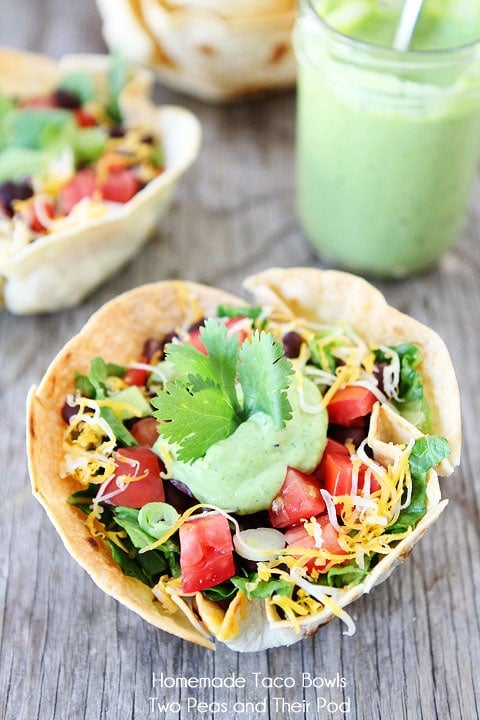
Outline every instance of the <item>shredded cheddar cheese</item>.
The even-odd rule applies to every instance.
[[[103,483],[107,478],[112,476],[116,467],[112,456],[116,445],[116,438],[107,422],[101,417],[98,402],[84,397],[76,396],[70,399],[70,405],[79,407],[76,413],[71,419],[64,437],[64,461],[61,470],[61,477],[71,475],[83,485],[91,483]]]
[[[86,524],[93,537],[99,537],[103,539],[108,539],[127,553],[128,551],[122,542],[122,539],[127,537],[126,532],[122,530],[118,531],[108,531],[105,526],[101,521],[102,509],[100,505],[94,505],[86,520]]]

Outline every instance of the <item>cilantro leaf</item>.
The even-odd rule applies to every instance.
[[[238,337],[235,333],[228,338],[226,326],[211,319],[208,319],[200,330],[200,337],[208,353],[207,357],[211,365],[214,377],[220,388],[229,399],[233,407],[239,413],[239,406],[235,387],[236,373],[236,369],[238,358]]]
[[[285,358],[282,344],[275,342],[273,335],[257,331],[239,347],[239,339],[235,333],[229,337],[226,325],[214,319],[207,319],[199,334],[208,354],[202,353],[188,343],[171,344],[166,353],[167,360],[172,366],[177,379],[166,385],[165,390],[152,400],[155,409],[154,416],[162,422],[159,433],[169,441],[179,446],[177,456],[180,461],[191,462],[203,456],[211,445],[231,435],[241,423],[252,414],[260,411],[270,415],[277,429],[282,428],[291,416],[291,407],[286,393],[293,370],[290,362]],[[240,384],[242,392],[237,394],[237,380]]]
[[[291,418],[292,414],[291,406],[286,393],[293,370],[291,363],[285,358],[282,344],[275,341],[272,334],[256,331],[250,341],[245,341],[239,351],[239,359],[238,376],[243,392],[244,411],[248,417],[256,412],[264,412],[272,418],[276,429],[283,428],[287,420]]]
[[[197,377],[199,388],[194,394],[187,386],[177,383],[167,383],[166,390],[151,401],[158,410],[153,414],[157,419],[165,421],[159,426],[159,433],[170,441],[179,445],[178,457],[180,461],[190,462],[203,456],[211,445],[229,436],[238,427],[238,421],[231,403],[218,386],[203,384],[202,378]]]
[[[166,355],[167,360],[172,363],[177,374],[188,378],[188,383],[196,391],[208,383],[218,386],[221,391],[229,400],[239,418],[241,414],[235,387],[237,361],[238,357],[238,338],[235,334],[227,338],[227,330],[226,326],[212,319],[207,319],[204,326],[200,330],[200,337],[208,353],[207,356],[188,343],[173,344],[169,346]]]

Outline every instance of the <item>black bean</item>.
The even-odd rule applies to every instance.
[[[142,354],[146,361],[146,362],[150,362],[155,355],[157,360],[163,359],[164,354],[164,349],[166,344],[171,342],[176,335],[173,333],[169,333],[161,339],[157,338],[150,338],[146,340],[143,346]]]
[[[382,363],[377,363],[373,372],[374,377],[377,379],[378,387],[384,393],[384,368],[388,367],[388,363],[384,362],[380,362]]]
[[[33,187],[26,181],[18,182],[6,181],[0,184],[0,202],[3,206],[8,214],[13,215],[13,209],[12,204],[14,200],[25,200],[33,196]]]
[[[70,419],[78,413],[79,409],[79,405],[71,405],[65,402],[63,406],[61,411],[61,415],[65,423],[69,423]]]
[[[261,511],[256,513],[247,515],[240,515],[234,514],[234,516],[237,520],[242,530],[251,529],[255,529],[261,527],[268,527],[271,525],[267,511]]]
[[[290,331],[285,334],[282,339],[285,355],[288,358],[296,358],[299,356],[301,347],[304,341],[300,334],[294,331]]]
[[[204,326],[206,318],[201,318],[201,319],[192,324],[188,329],[189,334],[190,333],[194,332],[200,328]]]
[[[335,440],[343,444],[348,440],[352,441],[354,446],[358,447],[367,436],[368,432],[368,422],[371,416],[365,416],[364,422],[361,427],[345,427],[343,426],[330,424],[328,430],[328,436]]]
[[[126,133],[125,129],[121,126],[119,125],[115,125],[109,130],[110,137],[115,138],[120,138],[124,137]]]
[[[82,104],[80,98],[73,92],[69,90],[62,88],[57,88],[53,93],[53,98],[55,103],[58,107],[63,109],[74,110],[80,108]]]
[[[181,514],[194,505],[197,504],[197,500],[192,495],[186,486],[180,482],[173,479],[164,481],[165,501],[173,506]]]

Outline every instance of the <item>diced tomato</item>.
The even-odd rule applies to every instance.
[[[345,445],[336,440],[331,438],[327,438],[326,448],[325,446],[324,454],[331,454],[333,453],[348,456],[350,455],[349,451]]]
[[[189,332],[188,343],[192,345],[197,350],[207,356],[207,351],[205,347],[200,338],[200,329],[196,329]]]
[[[349,495],[352,493],[353,471],[352,460],[344,455],[331,453],[327,455],[325,459],[325,469],[323,483],[326,490],[333,496]],[[357,490],[363,489],[365,482],[365,473],[367,469],[365,465],[361,465],[358,474],[358,483]],[[381,488],[378,482],[372,474],[370,482],[370,490],[373,492]],[[338,513],[341,510],[338,504],[336,507]]]
[[[74,206],[83,199],[87,197],[92,197],[97,189],[97,184],[95,172],[92,168],[86,168],[77,172],[70,182],[61,189],[59,193],[59,206],[62,212],[66,214],[70,213]]]
[[[330,522],[327,513],[316,518],[322,529],[322,537],[323,543],[322,547],[331,553],[341,555],[346,554],[346,551],[342,549],[338,542],[338,533],[334,526]]]
[[[105,495],[118,488],[116,480],[122,476],[134,479],[126,484],[124,490],[105,502],[118,506],[124,506],[132,508],[140,508],[144,505],[151,502],[165,502],[165,495],[162,478],[160,476],[161,468],[159,458],[149,447],[140,446],[120,449],[113,454],[117,467],[115,474],[105,490]]]
[[[240,327],[240,323],[245,317],[236,317],[228,320],[226,326],[228,331],[228,335],[230,335],[233,329],[237,336],[239,344],[242,344],[245,339],[247,338],[248,334],[244,327]]]
[[[236,573],[233,552],[233,545],[231,533],[227,519],[221,513],[197,518],[186,522],[179,529],[180,543],[180,563],[182,575],[182,588],[184,592],[194,592],[212,587],[232,577]]]
[[[20,101],[19,106],[20,108],[45,109],[53,108],[57,106],[57,105],[53,96],[39,96],[35,97],[31,97]]]
[[[34,232],[40,233],[45,231],[50,225],[49,221],[55,217],[56,211],[54,204],[50,198],[46,196],[37,196],[29,199],[28,202],[23,203],[17,211],[24,220]]]
[[[323,514],[316,517],[316,521],[320,524],[322,531],[321,535],[322,539],[322,548],[333,554],[338,554],[342,555],[347,553],[341,547],[338,542],[338,534],[336,530],[330,522],[327,514]],[[315,548],[315,541],[314,537],[308,534],[303,524],[288,529],[285,533],[285,537],[288,547],[297,547],[303,549],[310,549]],[[316,557],[306,560],[305,565],[309,573],[315,568],[320,571],[325,567],[326,563],[322,563]]]
[[[50,199],[38,198],[32,204],[31,208],[32,210],[32,216],[29,223],[31,228],[35,232],[43,232],[48,228],[48,224],[44,221],[55,218],[56,211],[53,203]]]
[[[119,203],[126,203],[137,193],[140,188],[140,183],[138,179],[135,175],[132,169],[124,167],[122,168],[111,168],[106,181],[101,187],[103,198],[106,200]]]
[[[200,332],[202,328],[196,328],[189,332],[189,337],[188,342],[196,348],[196,349],[204,354],[207,354],[207,350],[201,340]],[[239,344],[242,344],[248,334],[245,329],[239,327],[235,332],[238,338]],[[225,324],[228,330],[230,330],[236,326],[243,318],[239,317],[228,319]]]
[[[363,418],[371,412],[376,399],[374,394],[366,388],[358,386],[348,386],[337,391],[327,406],[328,414],[330,423],[350,427],[354,427],[363,424]]]
[[[73,111],[77,125],[80,127],[94,127],[98,125],[97,120],[86,110],[82,108],[78,108]]]
[[[147,380],[151,373],[151,371],[141,368],[129,368],[123,376],[124,382],[128,385],[132,385],[141,387],[144,386]]]
[[[283,484],[278,495],[272,502],[269,512],[270,521],[273,527],[280,528],[292,525],[303,519],[308,519],[321,513],[325,508],[325,503],[321,495],[319,482],[313,475],[309,475],[289,466]]]
[[[326,457],[330,454],[339,454],[348,457],[350,456],[349,452],[345,445],[331,438],[327,438],[327,442],[320,462],[319,464],[313,473],[318,480],[323,481],[325,473],[325,465]]]
[[[158,421],[153,417],[146,417],[138,420],[131,426],[130,431],[133,436],[139,445],[152,447],[151,446],[155,443],[158,438]]]
[[[309,535],[302,524],[300,524],[288,529],[285,534],[286,543],[288,547],[297,547],[303,549],[313,549],[315,546],[315,540],[313,536]],[[317,559],[313,557],[305,561],[303,564],[307,569],[310,574],[314,568],[320,569],[324,565]]]

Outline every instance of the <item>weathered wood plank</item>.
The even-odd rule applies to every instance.
[[[169,277],[190,278],[239,292],[244,275],[271,265],[320,264],[304,240],[295,217],[294,144],[295,99],[292,93],[227,107],[211,107],[160,89],[157,97],[185,105],[197,113],[204,128],[203,148],[198,161],[182,183],[167,221],[138,258],[78,308],[49,317],[19,318],[0,313],[0,386],[4,415],[0,437],[1,478],[0,609],[0,716],[12,720],[99,718],[104,719],[203,717],[230,718],[236,702],[238,718],[306,718],[318,720],[353,716],[358,720],[469,720],[479,716],[479,621],[480,529],[478,346],[480,308],[480,203],[478,186],[468,226],[455,250],[435,272],[399,283],[377,283],[392,303],[438,329],[450,346],[462,388],[465,445],[461,469],[442,485],[450,504],[442,517],[403,566],[384,584],[351,608],[358,630],[353,638],[344,637],[341,622],[334,622],[300,644],[253,655],[238,655],[222,647],[215,654],[155,630],[99,591],[84,572],[70,559],[45,515],[30,495],[24,448],[24,399],[30,385],[39,380],[51,358],[101,303],[125,289],[144,282]],[[47,52],[57,57],[68,51],[100,51],[104,49],[94,2],[3,0],[0,21],[0,43]],[[167,678],[245,678],[244,688],[160,688],[155,680],[163,673]],[[188,708],[189,697],[194,702],[219,703],[218,713]],[[327,711],[327,703],[338,703],[337,713]],[[163,713],[156,703],[171,703]],[[263,687],[274,682],[292,687]]]

